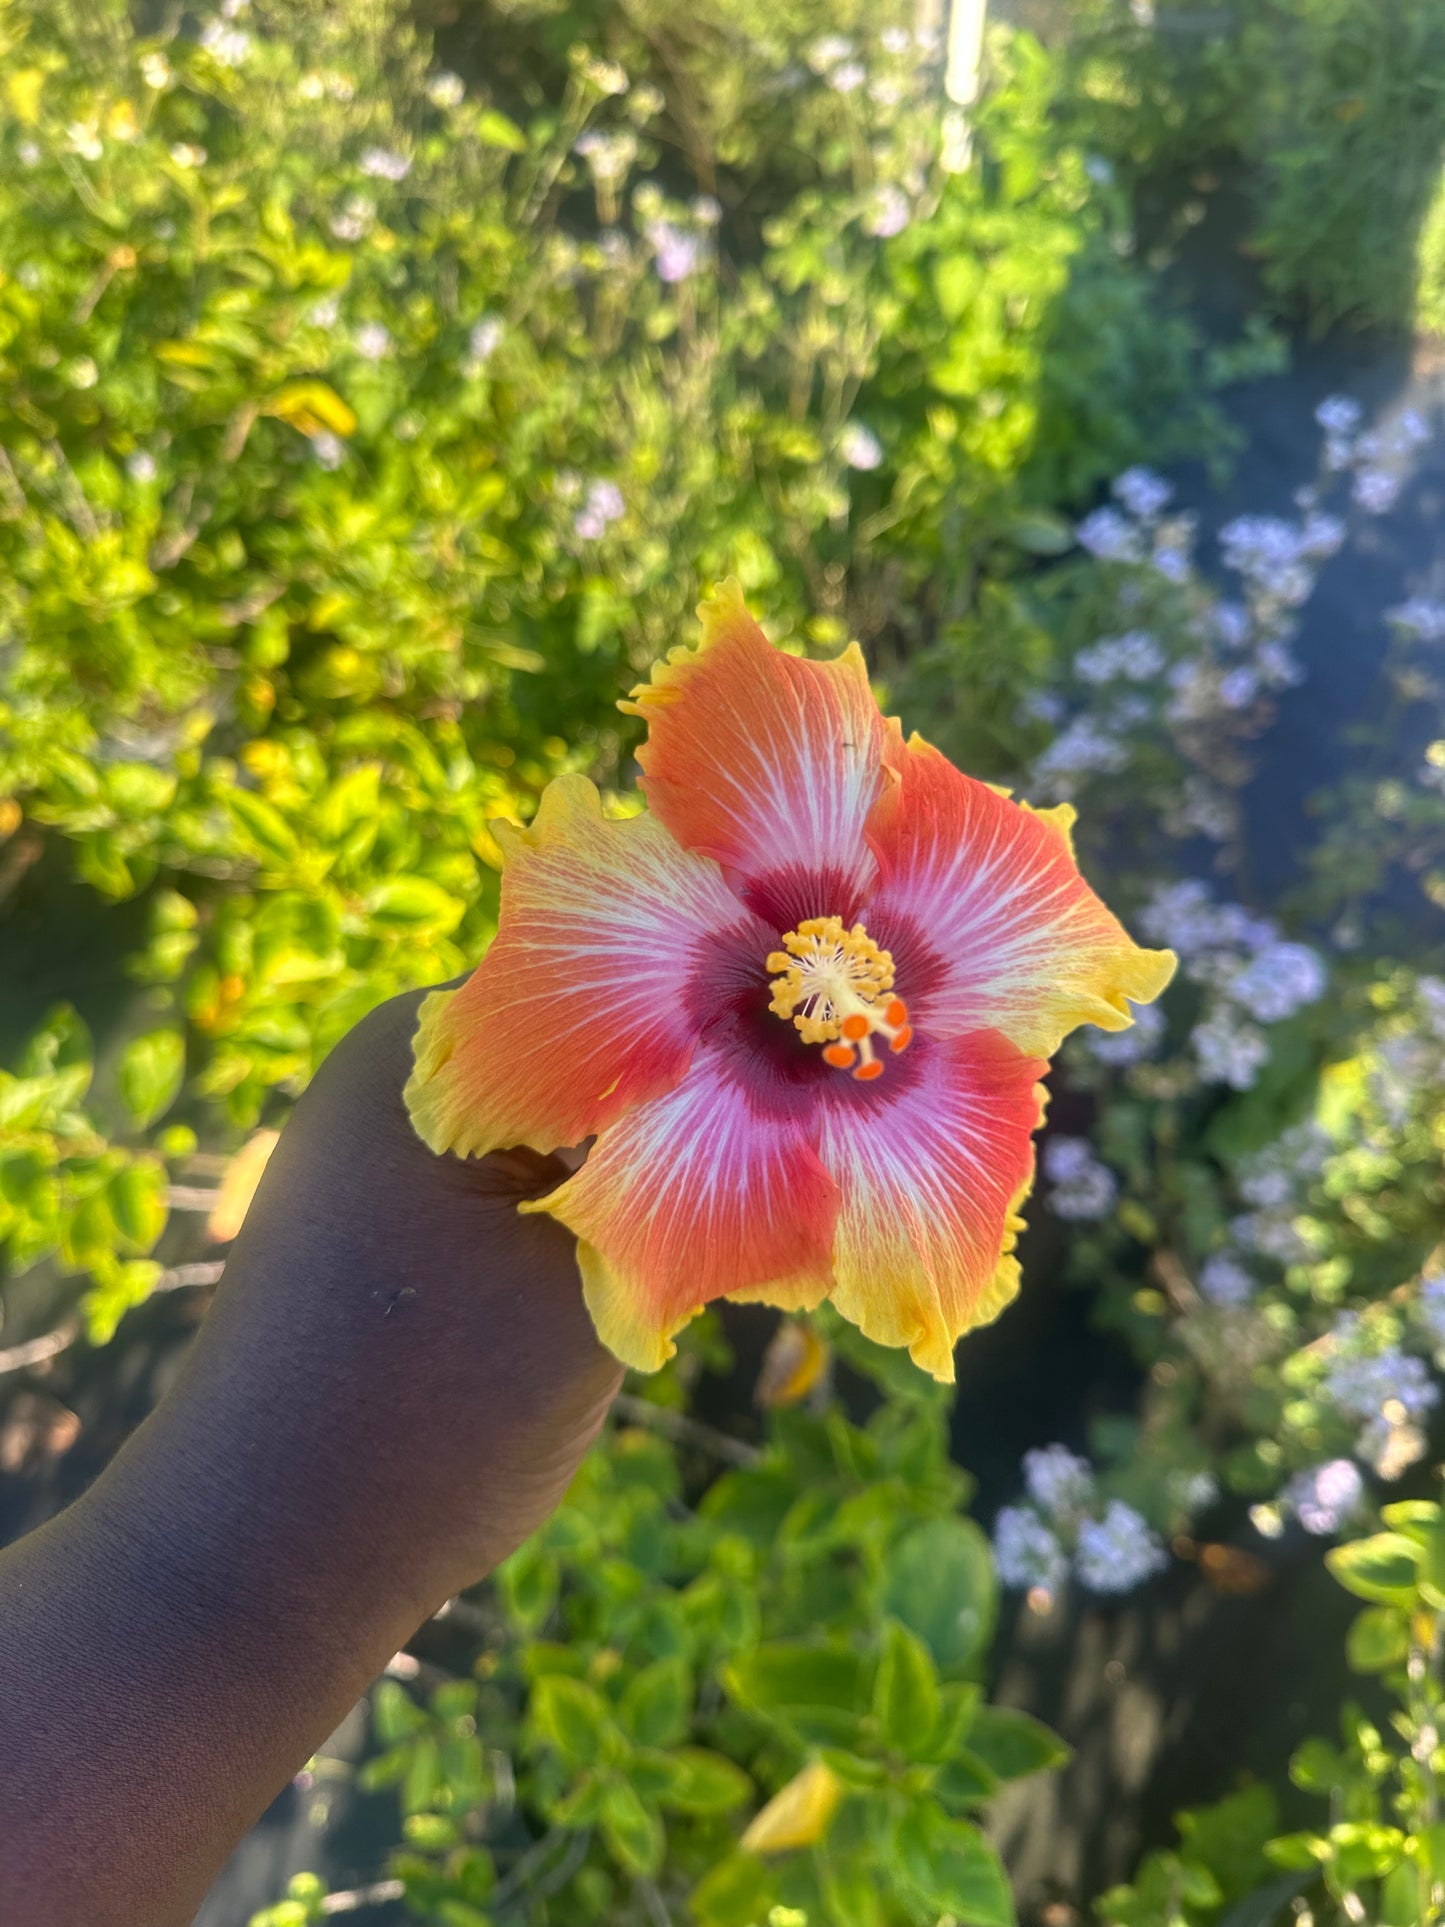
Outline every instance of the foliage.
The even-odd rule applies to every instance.
[[[857,1426],[831,1398],[773,1413],[767,1442],[749,1464],[715,1474],[683,1421],[680,1452],[665,1442],[697,1350],[667,1371],[589,1459],[559,1514],[502,1569],[473,1679],[447,1681],[420,1702],[389,1681],[372,1696],[380,1752],[362,1769],[364,1784],[397,1788],[407,1843],[392,1863],[420,1920],[646,1921],[686,1904],[701,1927],[736,1927],[780,1917],[872,1927],[932,1923],[942,1911],[977,1927],[1008,1927],[1015,1916],[1007,1882],[975,1819],[999,1785],[1059,1763],[1065,1750],[1028,1715],[983,1705],[980,1682],[997,1604],[986,1539],[959,1510],[968,1482],[947,1458],[947,1397],[920,1379]],[[877,1355],[855,1338],[852,1352],[865,1365]],[[699,1342],[716,1357],[718,1338],[704,1329]],[[257,1919],[275,1927],[288,1918],[278,1909]]]
[[[1438,1816],[1438,1776],[1445,1764],[1440,1734],[1445,1695],[1441,1666],[1445,1605],[1445,1521],[1435,1501],[1407,1501],[1385,1507],[1381,1532],[1337,1547],[1327,1561],[1340,1585],[1367,1603],[1349,1630],[1345,1649],[1352,1671],[1379,1682],[1391,1706],[1383,1722],[1352,1702],[1342,1708],[1339,1745],[1313,1737],[1295,1752],[1289,1776],[1301,1791],[1330,1805],[1319,1829],[1276,1834],[1276,1802],[1259,1786],[1179,1817],[1180,1848],[1151,1856],[1134,1882],[1102,1897],[1099,1916],[1122,1927],[1214,1927],[1226,1917],[1251,1920],[1261,1927],[1305,1916],[1326,1927],[1367,1920],[1383,1927],[1429,1927],[1445,1918],[1445,1835]]]
[[[1430,0],[1246,0],[1215,16],[1175,4],[1141,7],[1128,0],[1070,0],[1069,126],[1076,137],[1154,202],[1153,224],[1166,248],[1202,217],[1221,170],[1247,178],[1251,208],[1250,251],[1260,258],[1265,289],[1279,310],[1321,330],[1341,322],[1438,333],[1445,320],[1445,112],[1436,80],[1445,51],[1445,21]]]
[[[120,0],[8,0],[0,30],[0,891],[27,892],[22,856],[43,845],[93,894],[98,954],[131,898],[146,935],[117,960],[144,1013],[124,1052],[95,1052],[74,1012],[48,1016],[0,1079],[0,1237],[10,1277],[36,1266],[96,1343],[161,1279],[169,1199],[287,1109],[339,1035],[384,996],[464,969],[495,929],[498,853],[487,819],[526,820],[552,775],[584,769],[627,811],[632,738],[614,699],[687,629],[701,587],[734,571],[773,631],[801,651],[860,637],[892,701],[974,772],[1082,806],[1081,853],[1143,936],[1179,948],[1183,969],[1162,1016],[1069,1046],[1053,1081],[1076,1122],[1046,1144],[1040,1205],[1068,1228],[1066,1270],[1141,1367],[1139,1409],[1094,1426],[1093,1459],[1031,1454],[1002,1580],[1041,1592],[1141,1585],[1199,1520],[1332,1537],[1426,1452],[1445,1343],[1445,989],[1408,913],[1380,937],[1401,877],[1441,900],[1439,607],[1423,597],[1395,613],[1397,709],[1327,807],[1314,878],[1294,902],[1258,903],[1240,797],[1300,663],[1297,617],[1352,521],[1389,515],[1427,425],[1329,403],[1319,476],[1288,515],[1243,517],[1220,533],[1227,590],[1143,457],[1222,451],[1208,389],[1272,365],[1279,342],[1260,321],[1205,355],[1139,260],[1130,195],[1162,170],[1235,152],[1257,161],[1270,286],[1319,317],[1403,314],[1401,237],[1431,190],[1433,15],[1402,0],[1373,37],[1355,0],[1246,4],[1240,42],[1149,31],[1126,0],[1079,0],[1067,46],[996,31],[968,169],[944,151],[938,49],[898,7],[498,1],[483,90],[442,69],[395,1],[254,0],[210,16],[133,14]],[[998,1574],[946,1449],[946,1404],[908,1368],[822,1320],[789,1397],[756,1456],[689,1416],[698,1369],[727,1362],[710,1324],[631,1402],[548,1529],[452,1616],[450,1664],[377,1687],[366,1786],[396,1790],[402,1842],[389,1865],[413,1918],[807,1927],[1010,1922],[1014,1903],[979,1821],[999,1786],[1062,1760],[1053,1737],[985,1693]],[[1336,1762],[1331,1826],[1283,1847],[1268,1794],[1235,1793],[1103,1905],[1120,1927],[1213,1927],[1273,1879],[1395,1918],[1437,1873],[1423,1793],[1436,1672],[1433,1514],[1389,1508],[1390,1544],[1337,1560],[1346,1583],[1379,1587],[1351,1647],[1400,1699],[1406,1753],[1353,1712]],[[263,1920],[289,1927],[330,1913],[324,1883],[305,1875]],[[1380,748],[1417,735],[1421,759],[1407,782]],[[1373,222],[1382,169],[1402,197]]]
[[[194,1146],[194,1136],[183,1126],[160,1134],[152,1150],[109,1141],[82,1106],[93,1076],[92,1044],[84,1024],[72,1007],[58,1005],[27,1041],[13,1071],[0,1071],[0,1250],[13,1273],[47,1259],[86,1278],[84,1309],[90,1338],[104,1343],[127,1307],[147,1297],[162,1273],[151,1256],[167,1221],[165,1156],[181,1155]],[[149,1123],[165,1108],[181,1077],[169,1031],[136,1040],[121,1065],[121,1079],[139,1123]]]

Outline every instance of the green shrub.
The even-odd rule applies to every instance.
[[[1258,1922],[1259,1927],[1307,1918],[1325,1927],[1369,1921],[1383,1927],[1435,1927],[1445,1916],[1445,1833],[1438,1818],[1437,1777],[1445,1761],[1439,1733],[1445,1700],[1441,1661],[1445,1605],[1445,1530],[1439,1505],[1430,1501],[1408,1501],[1384,1508],[1382,1532],[1335,1548],[1327,1561],[1338,1583],[1367,1603],[1349,1630],[1345,1651],[1352,1671],[1378,1681],[1390,1702],[1387,1722],[1351,1702],[1341,1709],[1339,1746],[1314,1737],[1297,1749],[1289,1769],[1296,1788],[1330,1805],[1318,1829],[1277,1835],[1277,1805],[1267,1788],[1252,1787],[1217,1804],[1179,1815],[1179,1850],[1151,1855],[1132,1884],[1112,1890],[1099,1901],[1098,1917],[1119,1927],[1214,1927],[1225,1920]]]

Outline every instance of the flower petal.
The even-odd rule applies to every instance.
[[[715,865],[682,849],[655,818],[605,819],[594,785],[578,775],[550,783],[531,827],[494,826],[505,854],[499,933],[474,973],[457,991],[435,991],[423,1002],[406,1102],[416,1129],[432,1149],[468,1155],[521,1144],[547,1153],[601,1131],[631,1105],[673,1087],[687,1070],[698,1036],[686,995],[691,972],[717,932],[751,922]],[[769,934],[759,926],[756,940],[765,950]]]
[[[982,1031],[934,1045],[920,1039],[914,1076],[889,1091],[887,1078],[868,1088],[861,1102],[824,1108],[820,1152],[843,1197],[835,1235],[833,1304],[878,1344],[907,1347],[914,1362],[944,1382],[954,1379],[952,1348],[966,1330],[991,1321],[1018,1290],[1018,1262],[1011,1254],[1021,1222],[1017,1215],[1033,1178],[1032,1134],[1042,1115],[1044,1061],[1025,1056],[996,1032]]]
[[[601,1340],[623,1362],[639,1370],[656,1370],[673,1354],[673,1335],[710,1301],[727,1295],[795,1308],[816,1305],[826,1293],[838,1193],[796,1117],[757,1114],[723,1053],[703,1048],[677,1088],[635,1109],[604,1132],[579,1171],[548,1197],[521,1205],[523,1211],[547,1210],[577,1234],[586,1299]]]
[[[880,867],[880,882],[867,907],[868,932],[894,955],[898,984],[920,1026],[941,1037],[989,1026],[1001,1030],[1022,1050],[1049,1056],[1072,1028],[1087,1021],[1108,1030],[1125,1029],[1132,1020],[1128,1002],[1151,1002],[1166,987],[1176,966],[1173,952],[1140,949],[1079,874],[1070,838],[1071,806],[1037,811],[958,771],[942,754],[917,736],[889,751],[900,780],[882,793],[868,830]]]
[[[621,707],[648,722],[648,740],[637,753],[650,806],[682,844],[723,864],[748,904],[784,931],[810,915],[852,915],[875,869],[864,838],[864,825],[886,777],[882,765],[885,725],[872,695],[862,654],[854,644],[831,662],[796,659],[773,647],[749,614],[736,581],[728,581],[700,609],[703,638],[695,649],[675,649]]]

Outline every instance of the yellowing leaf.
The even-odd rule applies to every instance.
[[[744,1833],[740,1843],[745,1850],[761,1854],[780,1853],[814,1845],[823,1838],[844,1793],[843,1782],[823,1763],[817,1760],[804,1768],[761,1809]]]
[[[313,378],[286,383],[261,408],[261,413],[281,419],[308,436],[329,432],[345,437],[355,432],[358,420],[349,405],[325,382]]]
[[[797,1404],[809,1394],[819,1382],[829,1362],[829,1349],[812,1325],[787,1318],[778,1326],[764,1356],[754,1393],[756,1403],[766,1409],[778,1409]]]
[[[39,119],[40,99],[45,79],[44,69],[32,67],[14,70],[6,78],[6,92],[12,109],[19,120],[26,125],[34,125]]]
[[[238,1234],[268,1161],[279,1139],[279,1131],[261,1130],[255,1133],[229,1162],[221,1182],[218,1195],[207,1222],[207,1234],[214,1243],[228,1243]]]

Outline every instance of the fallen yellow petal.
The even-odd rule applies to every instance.
[[[844,1792],[843,1783],[823,1762],[814,1762],[805,1767],[774,1796],[754,1818],[740,1840],[743,1849],[760,1854],[780,1853],[814,1845],[823,1838]]]
[[[779,1324],[766,1351],[755,1388],[755,1402],[765,1409],[780,1409],[799,1403],[813,1390],[822,1376],[829,1360],[829,1348],[813,1327],[793,1320],[785,1320]]]
[[[268,1129],[255,1132],[229,1162],[221,1182],[216,1200],[207,1222],[207,1234],[214,1243],[228,1243],[237,1235],[280,1135],[278,1131]]]

